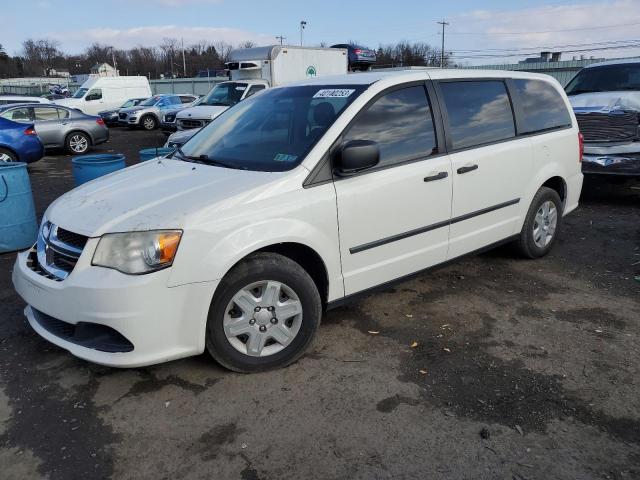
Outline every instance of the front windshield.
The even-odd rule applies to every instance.
[[[365,90],[366,86],[360,85],[305,86],[269,89],[240,103],[226,111],[198,133],[182,147],[182,152],[188,159],[220,164],[233,168],[261,171],[285,171],[293,168],[300,163],[311,149],[349,104]]]
[[[568,95],[573,95],[583,93],[631,90],[640,90],[640,63],[632,63],[628,64],[623,64],[586,68],[580,71],[566,87],[566,91]]]
[[[215,86],[199,105],[206,106],[230,106],[234,105],[240,101],[244,92],[247,87],[247,83],[226,82]]]
[[[153,96],[138,104],[140,106],[152,106],[156,104],[161,98],[160,96]]]
[[[72,98],[82,98],[87,93],[88,89],[86,88],[79,88],[74,94]]]
[[[134,106],[136,105],[136,101],[132,99],[130,99],[123,103],[120,108],[125,108],[129,107]]]

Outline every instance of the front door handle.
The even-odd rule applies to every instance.
[[[460,174],[468,173],[469,172],[478,169],[478,165],[474,164],[475,165],[470,165],[461,167],[457,169],[457,173]]]
[[[437,180],[443,179],[448,177],[448,172],[444,171],[446,172],[440,172],[437,174],[430,176],[428,176],[424,178],[424,182],[436,181]]]

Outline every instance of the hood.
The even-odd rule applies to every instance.
[[[47,209],[46,216],[49,221],[71,231],[92,237],[111,232],[140,231],[156,229],[182,229],[194,223],[200,218],[211,220],[211,215],[198,215],[204,208],[219,211],[231,209],[239,203],[248,202],[260,197],[268,188],[268,183],[282,177],[286,172],[276,173],[244,171],[191,163],[178,160],[164,159],[160,161],[148,161],[89,182],[61,196]]]
[[[584,109],[591,111],[600,111],[607,112],[613,110],[636,110],[640,111],[640,91],[611,91],[609,92],[598,92],[586,93],[569,96],[569,100],[574,109],[578,109],[577,113],[586,111]]]
[[[121,113],[125,113],[130,114],[138,112],[152,107],[136,106],[132,106],[134,107],[128,107],[119,109],[120,114]]]
[[[183,110],[178,113],[177,118],[211,119],[211,120],[215,118],[228,109],[230,107],[222,106],[197,106],[195,107],[187,108]]]
[[[59,105],[68,107],[72,108],[76,108],[82,101],[83,103],[83,99],[70,98],[67,98],[63,99],[58,99],[53,101],[52,103]]]
[[[199,129],[191,129],[187,130],[179,131],[173,133],[169,136],[167,140],[167,144],[172,143],[176,143],[181,145],[183,144],[201,130]]]

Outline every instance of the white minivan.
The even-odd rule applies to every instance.
[[[88,183],[60,197],[46,210],[35,247],[18,255],[13,274],[14,287],[27,303],[27,320],[40,335],[83,359],[111,366],[135,367],[208,352],[225,367],[240,372],[253,372],[286,365],[300,357],[315,336],[324,310],[380,287],[451,260],[505,242],[515,241],[526,258],[545,256],[555,242],[563,217],[577,207],[582,184],[580,135],[571,108],[560,85],[549,76],[515,72],[434,69],[425,71],[375,72],[319,78],[270,89],[230,108],[169,157],[142,163]]]
[[[148,79],[143,76],[126,76],[108,77],[92,76],[69,98],[57,100],[54,103],[68,107],[77,109],[88,115],[96,115],[100,112],[119,108],[126,101],[133,98],[147,98],[152,96],[151,88]]]

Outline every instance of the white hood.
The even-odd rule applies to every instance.
[[[224,106],[197,106],[195,107],[187,108],[181,111],[177,115],[177,119],[184,119],[188,118],[199,119],[208,119],[212,120],[228,109],[230,107]]]
[[[575,108],[581,109],[588,108],[595,110],[611,110],[615,108],[631,109],[640,111],[640,91],[613,91],[609,92],[600,92],[586,93],[569,96],[570,103]]]
[[[169,159],[150,161],[116,172],[83,185],[58,198],[46,211],[47,220],[68,230],[81,234],[94,237],[110,232],[139,231],[157,229],[180,229],[197,222],[199,218],[215,219],[217,214],[201,215],[204,209],[218,211],[230,209],[240,203],[248,202],[261,196],[255,189],[262,191],[268,188],[268,182],[282,177],[286,172],[280,173],[258,172],[230,169]]]

